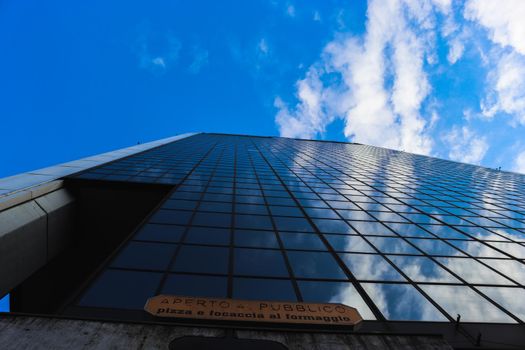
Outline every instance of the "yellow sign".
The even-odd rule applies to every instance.
[[[353,326],[362,321],[362,317],[356,309],[342,304],[318,303],[281,302],[267,301],[253,301],[226,299],[205,298],[165,295],[159,295],[149,299],[143,309],[154,316],[161,317],[231,321],[264,322],[295,324],[309,324],[324,325]]]

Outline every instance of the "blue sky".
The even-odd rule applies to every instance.
[[[472,0],[464,1],[432,0],[346,1],[342,0],[300,1],[92,1],[88,2],[3,0],[0,5],[0,119],[2,134],[0,141],[0,177],[6,176],[184,132],[199,131],[267,135],[354,141],[525,173],[525,21],[525,0]]]

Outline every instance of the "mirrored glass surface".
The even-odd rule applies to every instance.
[[[465,256],[465,254],[458,250],[453,245],[449,244],[445,241],[437,239],[428,239],[408,238],[408,240],[424,252],[430,255],[443,256]]]
[[[514,283],[496,272],[483,265],[475,260],[466,258],[434,258],[448,269],[455,273],[460,277],[470,283],[487,284],[494,284],[513,285]]]
[[[97,307],[123,309],[131,309],[142,310],[148,298],[154,296],[163,274],[162,273],[118,270],[108,269],[101,274],[91,285],[79,301],[78,305],[89,307]]]
[[[466,286],[425,285],[419,286],[438,304],[448,313],[452,316],[460,315],[463,322],[489,322],[516,323],[513,319],[470,288]]]
[[[327,250],[326,246],[322,241],[317,234],[311,233],[302,233],[284,232],[280,232],[280,237],[283,243],[285,249],[290,249],[313,250]]]
[[[363,283],[361,284],[370,297],[382,312],[386,319],[391,320],[431,321],[447,321],[446,317],[433,305],[415,288],[412,285],[404,284],[368,283]]]
[[[355,252],[358,253],[363,252],[368,253],[375,253],[376,251],[372,246],[365,241],[362,237],[353,235],[331,235],[327,234],[323,236],[328,240],[328,241],[335,251]]]
[[[297,300],[293,286],[290,280],[282,279],[267,279],[245,278],[233,278],[233,298],[244,300],[264,300],[287,301],[297,301]]]
[[[192,246],[182,246],[177,255],[174,266],[172,268],[173,271],[182,272],[213,273],[224,274],[228,272],[228,261],[229,249],[220,247]]]
[[[289,251],[287,254],[292,269],[296,278],[313,278],[336,279],[346,279],[346,275],[339,266],[331,253],[323,252],[311,252]]]
[[[484,263],[490,266],[504,275],[509,277],[515,281],[525,286],[525,264],[520,262],[516,260],[512,260],[504,259],[506,260],[498,259],[479,259]]]
[[[241,230],[235,230],[234,235],[234,244],[237,246],[255,247],[266,248],[280,248],[274,232],[270,231]]]
[[[489,257],[496,258],[494,257],[502,258],[506,258],[507,256],[490,247],[489,245],[476,241],[452,240],[447,240],[447,242],[451,244],[460,249],[466,253],[475,257]]]
[[[375,317],[360,295],[357,291],[352,283],[348,282],[329,282],[325,281],[321,282],[313,281],[298,281],[298,283],[304,302],[325,303],[339,303],[356,308],[362,317],[367,320],[375,320]]]
[[[267,276],[274,277],[287,277],[288,273],[282,253],[276,250],[247,249],[239,248],[234,249],[234,274],[239,275]]]
[[[525,289],[523,288],[492,287],[477,287],[477,289],[490,298],[519,318],[523,321],[525,320]]]
[[[418,250],[409,244],[401,238],[387,237],[369,236],[367,238],[369,242],[377,248],[380,252],[390,254],[412,254],[421,255],[422,253]]]
[[[412,280],[416,282],[434,282],[457,283],[463,283],[455,277],[453,275],[431,259],[427,257],[403,256],[388,256],[388,258]]]
[[[209,297],[223,298],[227,296],[227,277],[211,276],[176,274],[170,274],[166,280],[162,292],[164,294],[184,296]]]
[[[145,242],[130,242],[114,259],[111,264],[112,267],[146,270],[158,270],[162,271],[166,269],[175,252],[177,246],[172,244],[153,243]]]
[[[403,281],[406,279],[390,265],[384,258],[379,255],[371,254],[361,254],[339,253],[339,255],[354,276],[359,280],[370,280],[399,281]]]
[[[384,225],[378,222],[370,222],[352,221],[348,221],[360,234],[365,235],[371,235],[392,236],[396,235]]]
[[[166,225],[154,224],[146,224],[143,228],[138,231],[134,238],[136,240],[154,241],[163,242],[179,242],[185,229],[185,226]]]

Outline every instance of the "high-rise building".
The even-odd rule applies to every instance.
[[[179,136],[0,180],[0,296],[8,293],[10,312],[1,318],[0,329],[10,330],[2,338],[21,343],[24,324],[45,338],[48,322],[58,322],[69,339],[93,341],[93,331],[99,338],[147,340],[166,345],[179,339],[178,348],[207,342],[232,349],[244,346],[271,348],[345,347],[436,348],[525,348],[525,176],[486,168],[360,144],[204,133]],[[158,295],[186,296],[204,300],[249,300],[311,306],[320,303],[341,303],[356,309],[364,320],[354,328],[336,324],[277,322],[272,323],[175,315],[160,318],[143,310],[147,300]],[[196,335],[221,336],[225,327],[238,333],[225,343]],[[177,329],[178,338],[156,339],[159,326]],[[95,333],[93,324],[112,325]],[[56,344],[63,344],[56,333]],[[143,333],[135,330],[139,323]]]

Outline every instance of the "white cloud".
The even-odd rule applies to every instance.
[[[511,115],[513,123],[520,123],[525,125],[525,20],[525,1],[519,0],[470,0],[466,3],[464,14],[465,18],[478,23],[488,31],[490,40],[497,45],[490,50],[491,54],[484,58],[489,65],[495,67],[487,74],[486,96],[481,103],[482,114],[487,118],[491,118],[501,112]]]
[[[278,96],[274,102],[274,106],[279,110],[276,117],[276,121],[279,127],[280,135],[286,137],[311,138],[316,134],[324,132],[326,126],[331,120],[328,114],[323,111],[323,87],[316,69],[312,67],[308,72],[306,78],[297,82],[297,97],[299,101],[292,111]]]
[[[485,155],[489,147],[486,138],[478,135],[466,126],[460,127],[456,126],[442,136],[443,140],[449,147],[449,151],[448,155],[450,159],[466,163],[479,164]]]
[[[163,68],[166,68],[166,65],[163,57],[157,57],[153,59],[152,58],[151,63],[155,65],[160,66]]]
[[[478,22],[488,30],[492,41],[503,46],[510,46],[515,50],[525,56],[525,1],[521,0],[470,0],[466,3],[464,15],[467,19]]]
[[[464,43],[457,37],[450,40],[449,45],[450,45],[449,50],[447,57],[448,63],[452,64],[456,63],[462,56],[464,52]]]
[[[486,98],[481,103],[482,112],[485,117],[492,118],[497,112],[503,112],[512,115],[515,121],[525,125],[525,57],[515,52],[501,54],[495,68],[488,74],[487,81],[488,90]]]
[[[268,43],[267,42],[265,38],[261,38],[257,46],[259,50],[262,54],[267,55],[269,51]]]
[[[150,44],[151,34],[146,30],[138,37],[137,42],[136,52],[139,62],[139,67],[150,71],[156,74],[160,74],[164,73],[176,63],[178,59],[181,45],[178,39],[169,33],[165,34],[158,42],[161,43],[154,49],[152,49]]]
[[[321,21],[321,16],[319,12],[320,11],[315,11],[313,15],[313,20],[319,22]]]
[[[520,173],[525,174],[525,151],[521,151],[515,159],[514,161],[514,165],[513,170],[516,172]]]
[[[420,114],[421,105],[431,90],[424,67],[425,59],[432,54],[436,29],[435,8],[431,1],[399,0],[386,2],[371,0],[368,5],[366,31],[363,37],[338,36],[325,47],[321,60],[313,65],[305,78],[297,83],[298,104],[290,110],[279,98],[275,105],[279,109],[276,120],[283,136],[313,137],[324,131],[326,126],[335,116],[345,119],[344,135],[356,142],[394,148],[427,155],[432,152],[432,140],[428,133],[428,123]],[[340,82],[323,85],[323,77],[335,74],[340,78]],[[446,12],[448,1],[442,1],[438,10]]]

